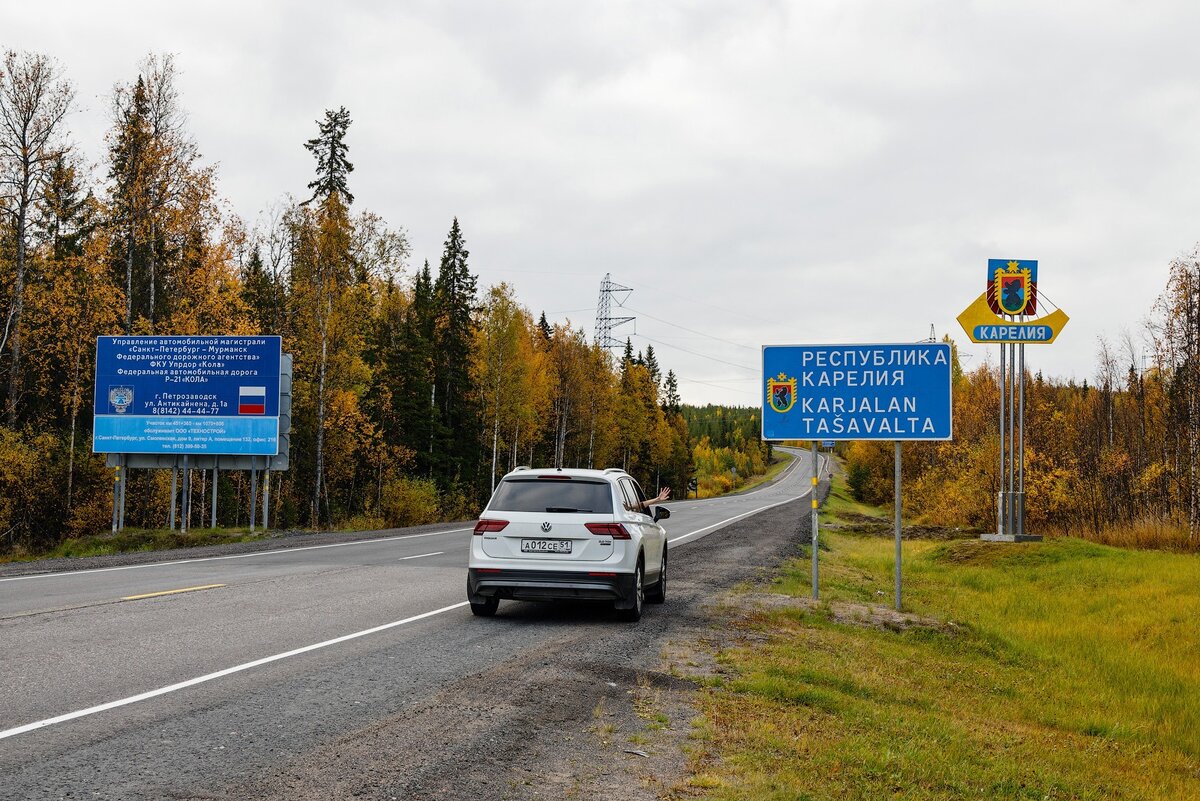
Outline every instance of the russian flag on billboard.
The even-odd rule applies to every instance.
[[[264,415],[266,411],[266,387],[246,387],[239,387],[238,414],[253,414]]]

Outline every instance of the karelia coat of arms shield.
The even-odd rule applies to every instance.
[[[1005,266],[995,268],[987,291],[989,306],[993,313],[1011,315],[1034,314],[1036,310],[1037,300],[1036,275],[1034,271],[1017,261],[1009,261]]]
[[[796,400],[797,379],[788,377],[782,371],[777,378],[767,378],[767,397],[770,408],[779,413],[785,413],[791,409]]]

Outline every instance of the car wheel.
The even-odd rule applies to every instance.
[[[628,609],[617,610],[618,617],[622,620],[629,622],[635,622],[640,620],[645,599],[644,578],[644,569],[643,562],[639,559],[635,570],[633,586],[633,605]]]
[[[500,598],[494,596],[485,599],[482,603],[470,602],[471,611],[475,616],[486,617],[490,617],[494,615],[498,608]]]
[[[646,600],[651,603],[660,604],[665,602],[667,575],[667,556],[664,548],[663,558],[660,569],[658,581],[646,592]]]

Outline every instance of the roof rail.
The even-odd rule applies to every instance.
[[[514,468],[512,472],[528,470],[532,469],[531,466],[525,465],[519,465]]]
[[[627,472],[623,468],[611,467],[607,468],[602,471],[606,474],[611,473],[621,473],[623,474]]]

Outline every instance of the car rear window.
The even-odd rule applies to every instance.
[[[488,506],[490,511],[503,511],[553,513],[612,513],[612,505],[610,484],[606,482],[571,479],[530,479],[509,479],[501,482]]]

